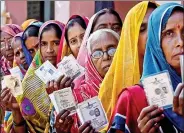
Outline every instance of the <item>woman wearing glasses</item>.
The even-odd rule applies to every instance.
[[[115,32],[113,30],[107,29],[101,29],[103,30],[98,30],[91,34],[88,40],[87,45],[88,52],[87,59],[86,68],[85,79],[79,88],[75,88],[74,91],[75,96],[78,103],[82,102],[88,99],[98,95],[99,89],[101,87],[99,87],[102,81],[110,67],[111,64],[119,41],[119,35]],[[90,125],[90,123],[86,123],[79,128],[79,132],[92,132],[93,128]]]
[[[80,103],[88,99],[98,95],[99,89],[100,84],[105,76],[112,62],[119,40],[119,34],[114,31],[110,29],[103,29],[95,31],[91,34],[87,42],[87,46],[88,52],[87,57],[87,61],[85,65],[86,73],[85,71],[84,79],[79,87],[73,89],[73,92],[77,102]],[[54,123],[53,124],[50,120],[51,125],[51,129],[50,127],[51,132],[55,130],[57,131],[61,131],[66,126],[65,131],[71,131],[71,133],[78,133],[87,132],[85,133],[93,132],[94,130],[90,124],[91,123],[86,123],[80,127],[79,122],[78,116],[75,114],[71,116],[69,116],[70,112],[66,110],[61,111],[58,115],[55,115],[54,110],[52,110],[51,115],[51,119],[54,118],[54,114],[56,118],[56,120],[53,119]],[[72,86],[72,81],[68,80],[64,80],[60,82],[60,89],[67,87]],[[72,126],[69,125],[71,124],[67,124],[67,121],[71,120],[72,118]],[[53,88],[54,86],[53,87],[51,83],[49,88]],[[53,126],[56,125],[55,127]]]

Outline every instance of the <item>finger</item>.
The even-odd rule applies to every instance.
[[[9,92],[2,100],[2,102],[6,103],[10,100],[8,100],[11,94]]]
[[[68,123],[67,129],[69,132],[71,128],[74,122],[75,121],[71,118]]]
[[[178,97],[184,87],[184,84],[183,83],[179,83],[174,93],[175,94],[173,95]]]
[[[90,125],[92,123],[89,121],[87,122],[86,122],[81,126],[79,128],[79,133],[82,133],[86,127]]]
[[[70,113],[71,112],[67,110],[60,118],[62,119],[60,120],[65,120],[65,119]]]
[[[59,121],[59,120],[61,117],[67,110],[62,110],[56,117],[56,122]]]
[[[56,82],[58,86],[59,86],[59,85],[61,81],[65,76],[63,75],[61,75]]]
[[[8,103],[11,103],[12,101],[13,95],[11,93],[8,101]]]
[[[141,127],[145,125],[149,120],[157,116],[162,113],[163,113],[164,109],[163,111],[163,108],[158,108],[153,111],[149,113],[141,120],[141,124],[139,126]]]
[[[83,133],[89,133],[92,129],[93,131],[93,129],[91,125],[87,126],[84,130]]]
[[[54,88],[54,81],[53,80],[51,81],[50,82],[49,88]]]
[[[47,88],[46,91],[48,95],[52,93],[53,92],[53,88]]]
[[[63,89],[65,87],[65,83],[71,78],[69,77],[65,77],[61,80],[60,85],[60,89]]]
[[[160,125],[160,123],[157,123],[157,124],[153,126],[149,132],[150,133],[157,133],[159,129]]]
[[[158,106],[157,105],[154,105],[150,106],[143,108],[137,120],[138,122],[144,118],[148,113],[158,108]]]
[[[182,90],[183,87],[184,89],[184,84],[180,83],[180,85],[179,83],[174,93],[173,104],[173,111],[176,112],[179,106],[179,96]]]
[[[148,132],[149,132],[154,125],[159,122],[164,118],[164,115],[161,115],[161,116],[153,118],[154,119],[149,120],[146,124],[143,129],[143,131],[147,133]]]
[[[10,89],[6,88],[2,91],[1,95],[2,99],[7,95],[7,93],[11,92],[10,91]]]
[[[179,114],[184,116],[184,90],[182,90],[180,95],[179,96]]]
[[[69,121],[68,117],[66,117],[63,124],[63,129],[66,130],[68,126]]]
[[[91,129],[90,133],[94,133],[95,131],[96,130],[92,128],[92,131]]]
[[[57,82],[54,81],[54,89],[55,91],[58,90],[58,86]]]
[[[72,84],[73,79],[68,80],[65,84],[65,87],[71,87],[71,82]]]

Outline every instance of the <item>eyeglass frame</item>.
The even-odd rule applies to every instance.
[[[92,53],[91,52],[91,57],[95,59],[99,59],[103,57],[105,52],[108,56],[112,57],[113,57],[115,53],[117,49],[118,48],[110,47],[107,51],[97,50]],[[99,51],[103,53],[101,57],[99,58],[97,58],[93,57],[93,53],[97,51]],[[113,56],[109,55],[108,52],[108,51],[112,50],[113,48],[115,51],[113,55]]]

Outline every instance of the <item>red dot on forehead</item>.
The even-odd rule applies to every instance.
[[[179,30],[181,26],[178,24],[177,23],[177,27]]]

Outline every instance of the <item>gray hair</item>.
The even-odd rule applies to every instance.
[[[107,33],[109,33],[114,36],[117,40],[118,42],[120,38],[119,34],[114,31],[110,29],[100,29],[102,30],[98,30],[92,33],[88,39],[87,44],[87,49],[90,54],[91,52],[91,48],[92,40],[95,39],[96,40],[100,38],[102,34]]]

